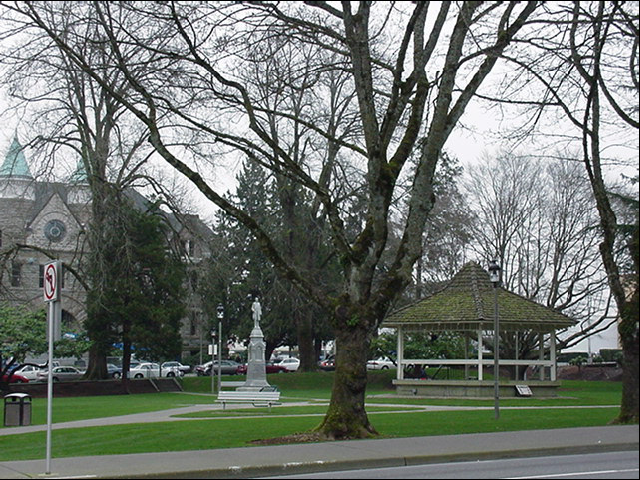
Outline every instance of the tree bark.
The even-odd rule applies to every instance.
[[[334,439],[366,438],[377,435],[375,428],[370,424],[365,409],[365,395],[367,380],[367,373],[366,366],[370,340],[370,332],[358,324],[348,329],[342,329],[336,332],[336,367],[330,405],[323,421],[317,430],[329,438]]]

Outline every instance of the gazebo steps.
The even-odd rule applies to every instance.
[[[405,379],[401,380],[395,379],[393,382],[397,395],[406,396],[460,398],[494,398],[494,380],[485,380],[481,381],[475,380],[437,380]],[[499,398],[514,398],[523,396],[515,386],[527,386],[531,392],[531,397],[538,398],[548,398],[557,397],[557,390],[562,383],[557,381],[525,380],[517,381],[500,381],[499,386]]]

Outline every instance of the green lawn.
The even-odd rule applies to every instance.
[[[56,457],[222,448],[249,446],[252,440],[275,437],[307,431],[319,424],[326,410],[326,404],[316,403],[309,406],[287,406],[288,402],[303,400],[325,400],[329,398],[333,374],[328,372],[269,375],[268,380],[282,391],[283,406],[271,408],[230,409],[208,413],[206,406],[215,403],[215,396],[209,395],[211,380],[205,377],[189,377],[184,379],[185,393],[166,393],[94,397],[54,398],[53,408],[54,422],[59,422],[161,410],[189,405],[203,405],[203,412],[188,415],[196,419],[185,421],[54,430],[52,434],[52,455]],[[539,406],[552,407],[575,406],[595,408],[550,408],[515,410],[501,409],[499,421],[494,420],[494,410],[417,412],[408,407],[413,404],[430,405],[470,405],[493,407],[493,400],[393,399],[375,396],[392,393],[390,382],[394,372],[370,372],[367,405],[370,421],[383,437],[419,436],[606,425],[618,414],[622,385],[618,382],[563,381],[559,398],[545,400],[524,398],[500,401],[501,406]],[[0,436],[0,461],[45,458],[45,432]],[[46,399],[33,399],[33,424],[44,424],[46,420]],[[375,405],[379,403],[407,404],[403,411]],[[610,408],[597,407],[603,405],[615,405]]]

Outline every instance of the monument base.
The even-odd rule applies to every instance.
[[[267,385],[261,386],[244,386],[236,388],[236,391],[260,391],[265,387],[269,387],[268,383]]]

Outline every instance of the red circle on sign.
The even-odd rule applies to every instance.
[[[57,290],[56,286],[57,282],[57,272],[55,264],[49,264],[45,266],[44,277],[44,292],[45,300],[54,300],[56,297]]]

